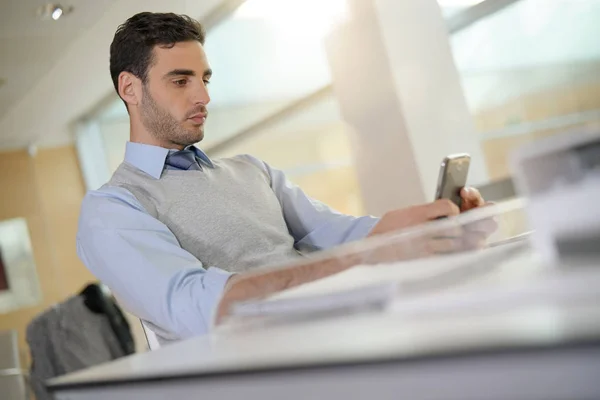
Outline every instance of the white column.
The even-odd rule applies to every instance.
[[[325,41],[335,92],[352,141],[366,212],[379,215],[388,210],[433,200],[440,162],[447,154],[463,152],[471,153],[472,159],[469,184],[486,181],[487,174],[479,141],[460,85],[459,76],[452,57],[446,25],[436,0],[348,0],[350,12],[349,20],[334,30]]]

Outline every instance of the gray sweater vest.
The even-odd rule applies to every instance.
[[[178,240],[181,247],[195,256],[206,267],[218,267],[231,272],[242,272],[252,268],[288,263],[301,256],[294,248],[294,240],[288,231],[279,201],[271,188],[271,179],[263,163],[247,156],[238,156],[229,159],[213,160],[214,168],[203,167],[202,171],[165,170],[159,180],[125,162],[120,165],[110,180],[109,185],[121,187],[131,192],[139,201],[148,213],[166,225]]]

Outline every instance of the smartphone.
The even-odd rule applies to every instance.
[[[460,208],[462,200],[460,194],[461,189],[466,185],[469,167],[471,158],[469,154],[464,153],[462,154],[457,154],[449,155],[442,160],[439,173],[435,199],[449,199]]]

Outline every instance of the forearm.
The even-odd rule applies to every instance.
[[[217,310],[217,324],[228,312],[233,303],[262,298],[286,289],[327,277],[345,270],[357,265],[372,265],[394,263],[402,261],[461,251],[471,250],[481,247],[468,242],[470,237],[465,234],[458,233],[451,227],[446,229],[436,230],[430,235],[423,235],[407,236],[400,239],[393,236],[388,236],[370,244],[347,248],[338,253],[329,253],[327,258],[322,258],[283,268],[256,273],[235,275],[231,277],[226,285]]]
[[[229,278],[216,311],[216,319],[217,325],[228,314],[232,305],[237,302],[263,298],[275,293],[336,274],[357,265],[366,264],[375,264],[415,257],[416,251],[410,240],[400,244],[396,241],[384,242],[379,244],[355,246],[340,248],[339,251],[328,253],[323,257],[284,267],[261,272],[235,275]]]
[[[288,267],[253,273],[236,275],[231,277],[226,286],[217,310],[217,324],[221,321],[223,317],[227,315],[231,306],[235,303],[260,298],[291,288],[336,274],[356,265],[358,258],[356,254],[351,254],[338,257],[330,257],[293,265]]]

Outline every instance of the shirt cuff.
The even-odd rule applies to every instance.
[[[201,306],[202,308],[203,315],[207,316],[210,324],[209,330],[213,328],[215,323],[217,308],[222,297],[225,286],[229,278],[235,274],[215,267],[209,267],[204,277],[204,286],[206,290],[207,297]]]
[[[381,219],[370,216],[362,216],[364,217],[359,217],[355,220],[356,225],[345,239],[344,243],[348,243],[366,238],[372,231],[377,224],[378,224]]]
[[[364,237],[366,237],[365,238],[369,236],[375,227],[380,221],[380,218],[375,218],[373,217],[367,225],[367,232]]]

